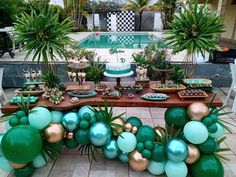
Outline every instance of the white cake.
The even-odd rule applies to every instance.
[[[119,63],[116,62],[112,63],[108,63],[106,64],[106,68],[105,75],[109,77],[124,77],[129,76],[133,74],[133,71],[131,69],[131,64],[129,63]]]

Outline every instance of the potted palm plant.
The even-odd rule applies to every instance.
[[[221,18],[207,8],[207,4],[201,5],[196,1],[189,3],[186,7],[184,6],[183,8],[178,14],[174,15],[174,19],[170,25],[171,29],[165,31],[169,36],[165,39],[168,43],[166,44],[173,49],[173,53],[177,53],[186,50],[187,52],[186,56],[184,60],[184,68],[186,77],[190,77],[193,73],[193,64],[196,63],[196,55],[199,54],[204,55],[205,51],[210,53],[213,49],[218,49],[217,38],[224,30],[224,26]]]

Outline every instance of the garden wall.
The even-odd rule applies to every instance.
[[[213,82],[213,86],[218,87],[229,87],[231,83],[231,78],[229,65],[227,64],[217,64],[208,63],[204,64],[200,64],[196,66],[196,69],[194,74],[193,77],[198,78],[208,78],[212,80]],[[38,69],[42,69],[42,65],[40,64],[29,62],[24,62],[22,65],[22,62],[12,62],[14,61],[7,62],[1,61],[0,63],[0,67],[4,67],[3,83],[3,87],[20,87],[24,82],[24,80],[21,74],[23,70],[30,70],[30,68],[35,69],[40,68]],[[63,81],[65,82],[69,81],[67,74],[66,67],[66,63],[58,63],[57,65],[58,71],[57,69],[58,74]],[[115,79],[109,78],[104,78],[104,80],[115,81]],[[132,80],[135,78],[127,78],[125,79],[121,79],[124,80]],[[132,69],[135,70],[135,64],[132,64]]]

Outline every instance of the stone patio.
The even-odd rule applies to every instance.
[[[123,164],[118,160],[110,160],[106,159],[101,155],[97,155],[97,161],[89,162],[86,155],[80,156],[76,150],[68,150],[64,149],[63,154],[54,161],[50,161],[47,166],[44,167],[35,171],[33,177],[143,177],[143,176],[147,177],[152,176],[147,172],[135,172],[129,168],[127,164]],[[126,117],[133,116],[137,116],[141,118],[144,124],[147,124],[153,126],[159,125],[163,127],[165,123],[163,117],[165,110],[160,108],[126,107],[116,107],[114,110],[114,114],[118,114],[126,111]],[[224,165],[225,169],[225,177],[236,177],[236,114],[227,115],[220,117],[235,126],[228,126],[232,129],[232,133],[227,132],[226,135],[227,138],[222,145],[222,147],[229,147],[231,151],[223,153],[225,157],[229,158],[231,160]],[[221,99],[224,100],[227,94],[228,88],[217,88],[216,91]],[[0,171],[0,177],[13,177],[13,174]],[[7,89],[6,93],[9,98],[13,95],[15,89]],[[229,105],[224,111],[230,111],[233,99],[231,97],[229,101]],[[0,132],[4,132],[4,126],[3,123],[0,127]]]

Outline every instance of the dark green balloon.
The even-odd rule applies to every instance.
[[[129,123],[133,125],[134,126],[138,127],[138,128],[143,125],[141,120],[139,118],[132,116],[133,117],[129,117],[126,121],[126,123]]]
[[[18,117],[14,116],[10,118],[9,123],[10,126],[14,127],[20,124],[20,119]]]
[[[153,129],[153,128],[147,125],[144,125],[139,128],[137,133],[136,136],[138,142],[144,142],[148,140],[153,141],[154,141],[156,137],[156,133]]]
[[[213,123],[217,123],[218,119],[216,114],[210,114],[210,116],[209,116],[213,122]]]
[[[154,147],[154,149],[152,151],[152,157],[151,157],[153,161],[160,162],[165,161],[166,159],[165,151],[165,147],[161,145],[157,145],[157,143]]]
[[[211,126],[213,123],[212,119],[209,117],[205,117],[202,121],[203,124],[207,127]]]
[[[172,108],[168,108],[164,115],[166,124],[170,126],[173,124],[175,128],[183,128],[185,124],[189,121],[187,114],[187,112],[185,108],[173,107]]]
[[[154,148],[154,143],[151,141],[149,140],[145,142],[144,145],[145,148],[151,150]]]
[[[207,128],[210,134],[211,133],[215,133],[217,130],[218,129],[216,124],[212,124],[211,126],[207,127]]]
[[[138,144],[137,142],[136,149],[139,150],[137,151],[141,153],[142,152],[144,148],[144,144],[142,142],[139,142]]]
[[[206,154],[212,154],[216,151],[217,147],[217,143],[215,139],[210,137],[205,141],[205,142],[199,145],[198,146],[199,149],[201,153]]]
[[[84,130],[81,129],[77,130],[75,134],[75,138],[76,142],[80,145],[86,145],[90,143],[90,141],[88,135],[88,130]]]
[[[26,116],[26,114],[24,110],[20,110],[16,112],[16,116],[19,118],[22,118],[20,117]]]
[[[143,158],[151,159],[152,155],[152,152],[149,150],[148,149],[144,149],[141,154]]]
[[[76,148],[78,145],[78,144],[75,139],[65,139],[64,143],[67,148],[72,149]]]
[[[24,168],[18,169],[14,169],[14,171],[15,177],[29,177],[33,175],[31,174],[33,174],[35,169],[32,164],[33,163],[31,163],[27,164]]]
[[[82,119],[85,120],[89,121],[91,119],[91,115],[90,114],[86,112],[86,114],[85,112],[82,116]]]
[[[193,177],[224,177],[224,169],[222,164],[215,156],[211,155],[201,155],[199,160],[197,162],[190,166],[192,174]]]
[[[19,125],[9,130],[4,136],[2,140],[1,146],[2,148],[2,152],[4,156],[8,161],[19,164],[29,163],[30,162],[41,152],[42,148],[42,140],[39,131],[35,128],[29,125]]]
[[[86,120],[81,120],[79,124],[79,127],[82,129],[88,129],[89,127],[89,122]]]
[[[25,125],[29,124],[29,121],[27,116],[24,116],[20,118],[20,123],[21,125]]]

